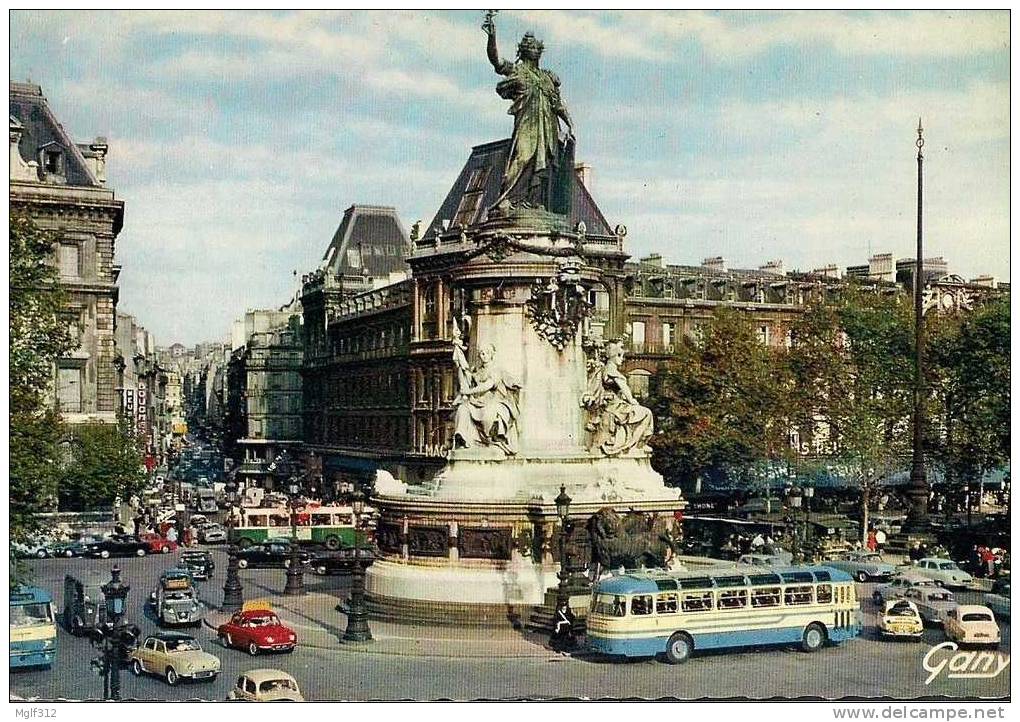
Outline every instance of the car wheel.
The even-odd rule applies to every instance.
[[[169,546],[168,545],[164,545],[160,547],[160,553],[162,554],[166,554],[170,552]]]
[[[681,664],[687,662],[694,648],[694,643],[690,636],[682,631],[671,636],[667,644],[666,655],[667,661],[672,664]]]
[[[859,571],[856,575],[856,580],[860,583],[865,583],[868,579],[868,575],[863,571]]]
[[[108,559],[110,556],[110,552],[107,550],[101,550],[99,556],[104,559]]]
[[[251,656],[256,656],[260,650],[255,643],[251,642],[248,647],[248,651]]]
[[[132,668],[133,672],[136,676],[140,676],[143,674],[144,670],[140,660],[136,659],[133,661]]]
[[[72,558],[74,557],[74,553],[70,550],[66,550],[63,555],[67,558]]]
[[[945,586],[943,581],[937,579],[933,581],[935,581],[935,585],[939,587],[941,587]]]
[[[238,562],[238,568],[240,569],[244,569],[248,567],[248,561],[245,559],[239,559]]]
[[[165,678],[168,685],[172,686],[176,684],[179,679],[178,675],[172,666],[167,666],[165,673]]]
[[[36,553],[36,557],[40,559],[45,559],[48,555],[47,551],[44,549],[39,549]]]
[[[144,557],[146,554],[146,550],[141,548],[140,548],[136,551],[136,555],[139,557]]]
[[[284,560],[283,565],[285,569],[289,569],[291,565],[291,561],[289,558]]]
[[[73,619],[71,625],[71,631],[74,636],[82,636],[84,627],[84,622],[81,617],[76,615]]]
[[[825,628],[820,624],[816,622],[808,625],[803,634],[801,646],[802,650],[806,652],[813,652],[822,648],[826,640],[826,635]]]
[[[315,567],[313,571],[320,576],[325,576],[327,572],[325,565],[320,565]]]
[[[205,680],[210,683],[211,683],[215,681],[218,676],[218,673],[214,673]]]
[[[232,647],[232,640],[230,635],[228,634],[220,636],[220,641],[223,647],[228,648]]]

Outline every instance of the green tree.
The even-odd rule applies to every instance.
[[[971,311],[942,317],[932,324],[927,378],[934,395],[940,402],[934,410],[939,433],[938,443],[932,445],[932,458],[941,465],[950,484],[958,485],[978,479],[989,472],[1002,468],[1010,459],[1010,306],[1008,297],[1003,296],[981,305]]]
[[[60,475],[57,488],[60,508],[67,511],[82,511],[108,508],[118,496],[124,499],[140,491],[145,481],[144,459],[136,440],[123,425],[105,424],[76,425],[69,433],[70,463],[65,464]]]
[[[804,438],[814,438],[821,442],[819,451],[833,469],[860,491],[862,533],[866,533],[870,507],[879,487],[895,473],[902,470],[910,449],[912,396],[912,313],[907,299],[868,292],[849,287],[837,304],[811,306],[791,327],[790,367],[798,390],[794,402],[796,421]]]
[[[9,271],[9,337],[10,507],[10,541],[22,541],[36,530],[34,513],[50,504],[55,494],[59,454],[58,442],[60,437],[59,421],[47,400],[52,388],[54,364],[58,357],[73,349],[75,344],[60,314],[64,298],[58,286],[53,257],[55,240],[52,234],[41,231],[27,216],[15,213],[10,220]]]
[[[788,402],[793,389],[784,352],[762,343],[750,323],[735,310],[719,309],[697,338],[683,340],[676,355],[660,373],[652,392],[651,405],[656,415],[659,432],[652,438],[653,466],[670,484],[692,487],[700,477],[725,475],[734,468],[757,462],[781,463],[790,457]]]

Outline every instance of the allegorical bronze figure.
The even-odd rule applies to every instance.
[[[544,46],[531,32],[525,34],[518,46],[517,60],[513,62],[500,59],[495,38],[494,11],[487,11],[482,29],[488,34],[487,55],[497,73],[507,77],[496,85],[497,94],[513,102],[508,113],[514,116],[514,128],[500,194],[493,207],[505,212],[513,208],[538,208],[564,215],[569,212],[570,189],[574,172],[573,154],[575,141],[573,123],[560,95],[560,79],[553,73],[538,66]],[[566,135],[561,140],[559,123],[562,119],[566,129]]]

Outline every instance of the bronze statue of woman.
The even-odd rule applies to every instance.
[[[530,33],[526,33],[519,44],[516,63],[499,59],[495,35],[495,27],[490,10],[482,27],[488,36],[487,55],[496,72],[507,78],[497,84],[497,95],[513,102],[508,113],[514,116],[514,127],[500,194],[493,207],[504,209],[515,206],[540,208],[564,214],[570,206],[568,194],[564,189],[564,183],[569,184],[574,173],[573,162],[574,130],[572,121],[559,93],[560,80],[555,74],[538,66],[544,45]],[[567,133],[564,140],[560,141],[559,120],[565,124]]]

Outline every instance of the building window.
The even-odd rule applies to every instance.
[[[58,150],[46,150],[44,152],[43,162],[45,172],[49,174],[62,174],[62,153]]]
[[[65,278],[80,278],[80,246],[76,244],[61,243],[58,247],[58,264],[60,277]]]
[[[58,367],[57,399],[60,411],[68,413],[82,413],[82,367]]]
[[[662,334],[663,344],[667,349],[673,342],[673,337],[674,331],[673,324],[669,323],[662,323]]]
[[[770,340],[770,331],[768,325],[761,325],[758,330],[758,334],[760,342],[764,345],[768,345]]]
[[[640,321],[631,322],[631,339],[634,346],[637,347],[645,343],[645,323]]]
[[[484,167],[473,171],[454,218],[454,226],[468,227],[475,222],[485,189],[485,184],[489,174],[489,167]]]

